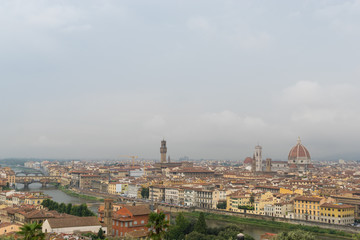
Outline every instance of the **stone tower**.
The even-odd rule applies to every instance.
[[[104,202],[105,205],[104,210],[104,222],[107,228],[107,236],[112,236],[112,223],[113,203],[112,205],[113,201],[112,199],[105,199]]]
[[[255,151],[254,156],[255,154],[256,169],[257,173],[258,171],[262,171],[262,147],[258,145],[255,147]]]
[[[267,158],[266,161],[266,172],[271,172],[271,168],[272,160],[271,158]]]
[[[166,155],[167,151],[166,142],[165,140],[162,140],[161,143],[160,151],[161,155],[161,163],[166,163]]]

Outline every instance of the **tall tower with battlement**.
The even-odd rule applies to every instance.
[[[166,142],[164,139],[161,141],[160,153],[161,153],[161,163],[166,163],[166,155],[167,151]]]

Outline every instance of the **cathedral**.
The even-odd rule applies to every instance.
[[[265,160],[262,159],[262,147],[258,145],[255,147],[255,151],[253,157],[253,158],[248,157],[244,160],[244,164],[245,168],[254,172],[273,172],[282,171],[286,172],[299,171],[308,171],[313,169],[313,166],[311,162],[311,158],[309,152],[306,147],[302,145],[300,137],[299,137],[296,145],[292,147],[288,155],[288,161],[272,161],[269,157]]]

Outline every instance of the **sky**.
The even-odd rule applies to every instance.
[[[142,158],[160,159],[160,140],[167,139],[168,153],[173,160],[186,155],[194,159],[221,159],[242,160],[253,153],[256,144],[263,146],[263,156],[279,160],[287,160],[287,155],[299,136],[314,160],[360,160],[359,136],[360,132],[360,0],[323,0],[283,1],[251,0],[247,1],[223,0],[155,0],[151,1],[85,0],[74,1],[68,0],[3,0],[0,5],[0,158],[17,157],[51,158],[116,159],[121,155],[136,155]]]

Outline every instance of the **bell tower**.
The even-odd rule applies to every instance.
[[[160,153],[161,153],[161,163],[166,163],[166,155],[167,151],[166,142],[164,139],[161,141]]]
[[[258,172],[262,171],[262,147],[258,145],[255,148],[255,154],[254,152],[255,157],[256,167],[256,171]]]
[[[113,208],[112,203],[113,205],[113,200],[111,199],[104,199],[104,205],[105,203],[104,212],[104,222],[107,228],[107,236],[112,236],[112,218]]]

